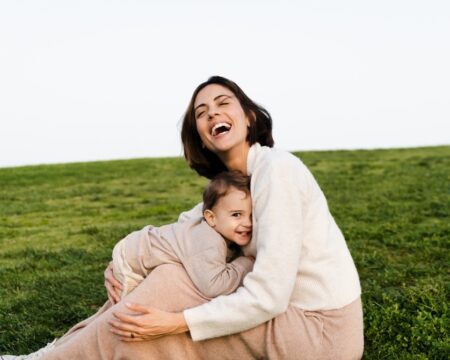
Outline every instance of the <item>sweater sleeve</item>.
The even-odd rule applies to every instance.
[[[196,286],[206,297],[211,298],[232,293],[241,285],[244,278],[251,269],[254,262],[245,256],[241,256],[229,263],[225,263],[225,256],[218,256],[217,248],[210,248],[193,256],[184,264],[185,268],[191,279]]]
[[[182,244],[186,247],[181,253],[180,258],[189,276],[196,287],[207,297],[214,298],[220,295],[228,294],[233,292],[242,284],[242,280],[252,267],[253,261],[246,257],[240,257],[229,263],[226,262],[227,252],[227,247],[224,239],[203,220],[197,225],[193,226],[185,230],[185,240]]]
[[[295,283],[300,255],[302,228],[302,201],[301,197],[302,177],[298,171],[299,167],[289,158],[269,162],[257,173],[252,174],[253,219],[253,235],[256,240],[256,260],[252,271],[245,278],[243,284],[235,293],[225,296],[221,296],[207,303],[197,307],[185,310],[184,315],[194,341],[202,340],[241,332],[252,328],[269,320],[286,311]]]
[[[191,220],[200,218],[203,216],[202,211],[203,206],[203,202],[200,202],[191,209],[180,214],[178,219],[178,223],[182,223]]]

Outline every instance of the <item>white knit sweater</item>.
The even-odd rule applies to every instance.
[[[344,238],[330,213],[323,193],[307,167],[295,156],[285,151],[261,146],[257,142],[250,149],[247,161],[248,172],[251,176],[251,189],[253,205],[253,234],[252,241],[244,250],[245,255],[254,255],[256,259],[253,270],[245,278],[242,286],[233,294],[218,297],[203,305],[185,310],[184,315],[194,341],[242,332],[265,322],[284,312],[291,305],[307,310],[325,310],[342,308],[358,298],[361,292],[358,274]],[[180,220],[187,217],[202,216],[198,204],[193,210],[180,216]]]

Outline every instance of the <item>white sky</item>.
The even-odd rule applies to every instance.
[[[133,1],[90,0],[86,1],[0,0],[0,166],[140,157],[177,156],[182,154],[179,138],[179,122],[195,87],[211,75],[221,75],[236,81],[250,97],[267,108],[274,119],[274,136],[277,146],[289,150],[338,149],[421,146],[450,144],[450,1],[422,0],[334,1],[243,0],[201,1],[197,0]]]

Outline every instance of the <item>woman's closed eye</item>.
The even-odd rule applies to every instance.
[[[206,112],[204,111],[199,111],[195,116],[197,119],[203,116]],[[224,106],[229,104],[229,102],[225,101],[220,103],[219,102],[218,106]]]

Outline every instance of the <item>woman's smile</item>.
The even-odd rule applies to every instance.
[[[226,153],[237,147],[243,146],[248,146],[246,139],[248,131],[249,122],[238,100],[230,90],[220,85],[213,84],[207,86],[199,92],[195,101],[195,111],[197,131],[205,147],[217,154]]]
[[[212,136],[216,138],[223,135],[228,133],[232,127],[231,124],[223,122],[219,122],[213,126],[211,133]]]

